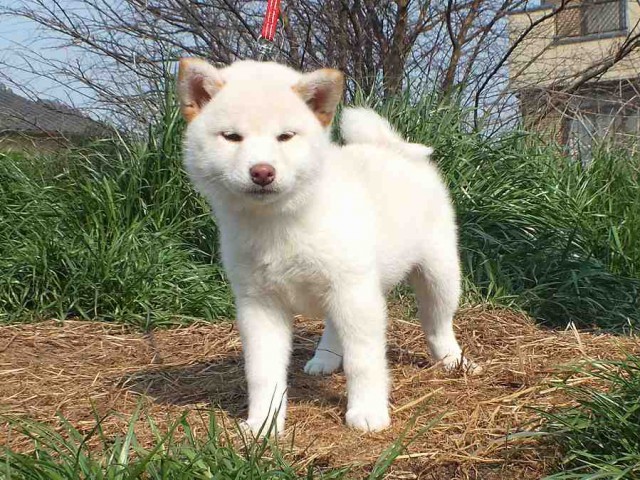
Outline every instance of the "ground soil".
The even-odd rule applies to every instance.
[[[413,417],[416,423],[408,430],[410,438],[440,415],[438,422],[416,438],[394,464],[387,478],[464,479],[486,479],[539,478],[558,461],[558,452],[537,437],[513,434],[537,429],[539,422],[535,408],[556,408],[570,402],[557,386],[559,378],[576,384],[594,381],[587,376],[571,373],[563,367],[592,359],[612,358],[640,350],[637,340],[602,334],[578,332],[571,328],[560,331],[539,327],[523,314],[481,307],[460,309],[456,323],[458,334],[467,354],[483,366],[481,374],[470,376],[462,372],[447,375],[428,357],[421,329],[398,307],[392,307],[389,334],[389,361],[393,377],[392,402],[392,428],[381,433],[363,434],[344,427],[345,381],[342,372],[323,378],[306,376],[302,370],[320,336],[321,323],[298,318],[290,383],[290,401],[287,431],[282,441],[291,461],[301,464],[313,463],[318,469],[355,465],[349,478],[362,478],[380,455],[401,433]],[[95,425],[91,404],[101,413],[114,411],[103,426],[106,432],[123,433],[127,419],[142,399],[147,405],[146,410],[162,427],[188,409],[196,424],[202,410],[213,407],[225,426],[246,414],[246,390],[242,369],[241,346],[236,329],[231,323],[203,324],[145,334],[115,325],[70,320],[0,327],[0,413],[23,416],[55,424],[58,411],[82,431]],[[31,445],[0,419],[0,443],[10,443],[14,448],[28,450]],[[139,438],[151,440],[151,434],[140,421]]]

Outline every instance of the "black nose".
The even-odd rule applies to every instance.
[[[276,173],[275,168],[268,164],[262,163],[254,165],[250,169],[250,174],[253,182],[256,184],[264,187],[270,184],[274,181]]]

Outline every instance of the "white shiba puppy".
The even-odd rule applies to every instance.
[[[330,143],[329,128],[343,93],[343,74],[328,68],[304,74],[278,64],[242,61],[220,70],[202,60],[186,58],[180,61],[178,88],[183,114],[189,123],[185,140],[185,166],[194,185],[209,200],[220,229],[222,259],[235,295],[238,327],[242,338],[249,395],[248,427],[255,433],[275,418],[276,430],[283,431],[285,418],[287,373],[292,341],[292,318],[298,314],[325,317],[325,328],[315,355],[304,368],[311,375],[328,374],[343,366],[349,391],[346,424],[361,430],[377,431],[391,424],[388,409],[389,381],[385,356],[386,292],[407,276],[417,295],[420,319],[433,357],[449,369],[459,364],[473,367],[462,355],[451,324],[461,292],[456,227],[449,195],[434,166],[428,160],[431,148],[405,142],[386,121],[369,109],[346,109],[342,121],[343,147]]]

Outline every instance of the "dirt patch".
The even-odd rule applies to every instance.
[[[567,331],[550,331],[534,325],[526,316],[507,311],[479,308],[461,309],[457,321],[458,335],[468,354],[483,366],[482,374],[470,377],[461,372],[449,376],[431,363],[422,333],[417,324],[398,319],[390,320],[389,357],[393,377],[392,406],[393,428],[377,434],[361,434],[343,426],[346,403],[344,374],[321,378],[302,374],[304,363],[310,358],[321,331],[320,322],[298,319],[290,381],[289,433],[295,428],[295,444],[290,456],[330,468],[358,463],[353,479],[369,469],[377,457],[400,434],[412,416],[418,414],[411,432],[415,433],[440,414],[442,419],[414,442],[395,464],[388,478],[538,478],[554,460],[554,454],[531,439],[510,439],[507,435],[535,426],[536,414],[531,408],[562,405],[568,401],[549,381],[558,377],[557,366],[582,360],[612,358],[640,350],[638,342],[628,338]],[[0,327],[0,412],[54,422],[59,411],[81,430],[93,427],[92,402],[100,413],[111,411],[123,414],[109,417],[104,427],[106,432],[123,432],[127,417],[144,397],[150,414],[161,427],[189,408],[197,422],[198,412],[213,406],[226,424],[246,413],[246,395],[239,338],[233,324],[201,325],[156,332],[146,335],[108,324],[71,321]],[[8,438],[8,427],[0,425],[0,442],[10,442],[17,448],[28,448],[27,442],[13,434]],[[139,438],[151,437],[141,421]],[[571,382],[591,381],[585,378],[571,377]]]

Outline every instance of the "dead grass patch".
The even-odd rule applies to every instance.
[[[539,478],[557,458],[555,453],[533,439],[510,439],[506,436],[526,428],[534,428],[538,417],[532,407],[548,408],[565,404],[569,401],[550,381],[562,376],[557,367],[587,359],[609,359],[640,350],[637,340],[604,334],[548,330],[535,325],[528,317],[514,312],[477,307],[460,310],[457,323],[460,339],[470,356],[481,364],[484,372],[476,376],[447,375],[431,363],[419,325],[397,318],[389,323],[389,364],[393,375],[392,410],[393,428],[381,433],[363,434],[347,429],[343,422],[346,403],[344,375],[340,374],[322,378],[305,376],[301,371],[320,335],[321,323],[301,318],[297,323],[291,375],[288,432],[296,431],[292,456],[327,468],[357,464],[352,476],[357,479],[396,438],[413,415],[417,415],[414,433],[439,414],[443,419],[413,443],[396,462],[387,478],[497,478]],[[198,325],[144,334],[115,325],[78,321],[50,322],[0,328],[0,412],[54,422],[57,410],[80,429],[93,427],[92,402],[99,412],[116,411],[103,426],[106,432],[121,432],[141,397],[146,399],[147,411],[160,426],[176,418],[186,407],[197,424],[198,412],[213,406],[226,424],[245,414],[246,398],[239,338],[233,324]],[[0,440],[20,449],[28,448],[27,441],[1,425]],[[139,438],[149,437],[141,420]],[[586,382],[587,378],[571,377],[570,382]]]

